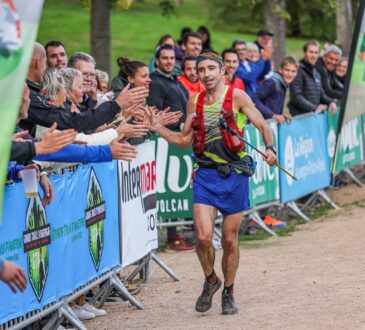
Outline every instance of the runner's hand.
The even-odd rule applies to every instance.
[[[266,160],[267,164],[271,166],[275,166],[277,163],[277,157],[274,152],[270,149],[267,149],[265,153],[266,157],[265,158],[265,162]]]

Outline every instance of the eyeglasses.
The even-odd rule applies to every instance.
[[[96,76],[96,74],[94,73],[86,72],[81,73],[83,74],[83,77],[95,78]]]

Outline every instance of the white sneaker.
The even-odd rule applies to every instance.
[[[107,314],[105,310],[103,309],[99,309],[88,303],[86,303],[80,307],[82,308],[82,309],[88,312],[92,313],[97,317],[101,316],[105,316]]]
[[[66,330],[66,328],[61,325],[59,326],[58,326],[57,330]]]
[[[72,307],[72,309],[76,315],[81,321],[85,320],[89,320],[95,318],[96,316],[95,314],[87,311],[83,309],[83,306],[80,306],[76,305]]]

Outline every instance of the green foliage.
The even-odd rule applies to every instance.
[[[233,40],[238,39],[253,41],[256,36],[247,33],[233,32],[213,27],[209,15],[209,7],[204,5],[206,0],[185,0],[181,6],[175,7],[176,15],[171,20],[161,15],[160,0],[144,0],[143,4],[134,0],[130,10],[121,12],[113,9],[111,13],[112,55],[113,74],[118,73],[116,61],[117,56],[126,56],[149,63],[158,39],[164,34],[169,33],[178,41],[181,28],[190,27],[195,30],[201,25],[206,25],[211,31],[213,49],[220,51],[230,46]],[[50,40],[59,40],[64,41],[68,57],[77,51],[90,52],[90,26],[89,22],[90,12],[83,6],[79,0],[70,1],[54,0],[47,0],[42,14],[37,40],[43,45]],[[287,46],[287,53],[299,59],[301,55],[301,50],[304,40],[296,39],[288,39]],[[262,25],[258,24],[256,28],[251,29],[254,34]],[[235,28],[234,24],[230,24],[231,29]],[[246,21],[245,26],[250,26]],[[231,21],[228,17],[225,21]]]
[[[337,4],[337,0],[286,0],[287,11],[283,11],[279,6],[275,10],[275,14],[278,14],[286,19],[288,24],[288,35],[298,37],[323,39],[325,36],[335,40],[336,29],[335,19]],[[261,28],[265,26],[264,15],[265,6],[266,2],[272,0],[233,0],[229,1],[223,0],[205,0],[210,10],[210,17],[214,27],[228,31],[254,33]],[[354,0],[354,6],[359,1]]]

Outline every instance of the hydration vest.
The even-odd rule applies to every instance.
[[[206,133],[204,119],[204,102],[206,91],[202,91],[198,96],[196,107],[196,115],[192,122],[192,127],[194,131],[193,150],[195,155],[202,155],[205,149]],[[237,125],[236,121],[234,117],[232,106],[233,100],[233,92],[234,88],[229,87],[226,93],[219,116],[224,118],[226,122],[227,126],[236,132],[242,137],[244,133],[244,129],[240,130]],[[236,137],[231,135],[228,131],[221,127],[220,130],[223,142],[227,147],[231,151],[235,153],[241,152],[245,150],[245,143]],[[217,120],[217,126],[219,123]]]

